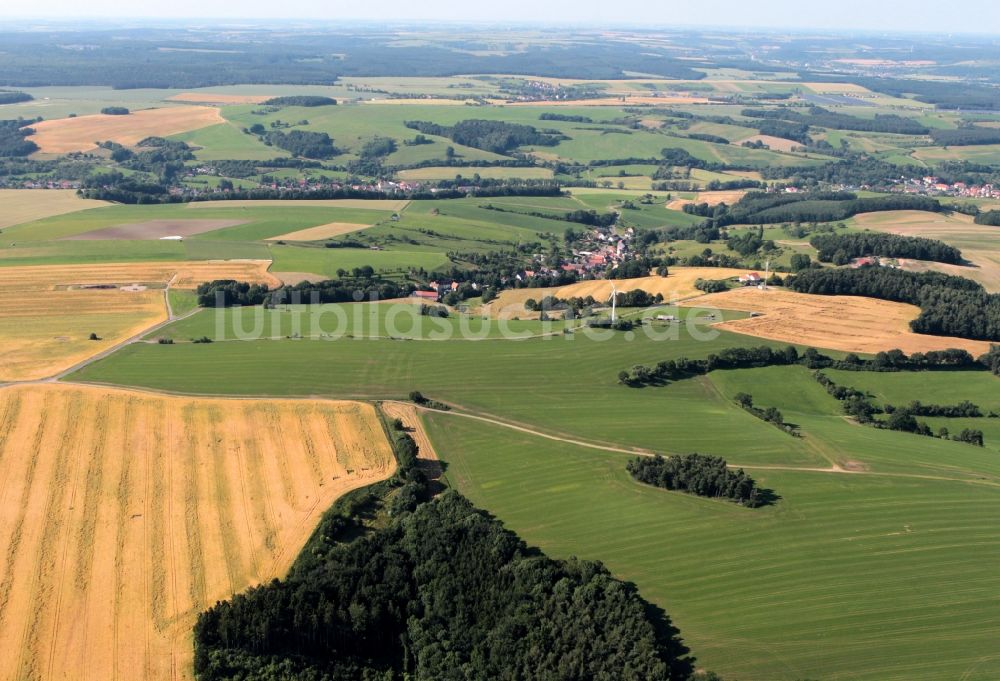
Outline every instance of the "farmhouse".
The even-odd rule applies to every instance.
[[[762,281],[762,277],[756,272],[751,272],[746,274],[739,277],[739,282],[745,286],[757,285]]]
[[[437,301],[439,297],[439,293],[435,291],[424,291],[416,290],[411,293],[411,297],[423,300]]]

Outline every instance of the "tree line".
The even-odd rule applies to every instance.
[[[856,371],[889,372],[935,370],[977,370],[988,369],[997,374],[1000,369],[1000,346],[993,346],[991,351],[976,359],[964,349],[950,349],[909,355],[898,349],[880,352],[868,360],[850,352],[842,359],[835,359],[812,348],[807,348],[800,354],[796,347],[789,345],[782,349],[775,349],[768,346],[726,348],[700,359],[679,358],[661,361],[652,366],[636,365],[629,371],[621,371],[618,375],[619,382],[630,387],[655,386],[706,374],[716,370],[784,366],[798,364],[814,370],[829,368]]]
[[[850,192],[816,192],[796,194],[749,192],[733,205],[719,204],[715,207],[704,204],[685,204],[683,212],[709,218],[718,227],[736,224],[773,224],[787,222],[829,222],[846,219],[858,213],[903,210],[942,211],[942,206],[938,201],[928,197],[909,195],[861,198]]]
[[[876,114],[874,118],[863,118],[846,114],[833,112],[818,106],[809,107],[805,113],[783,106],[773,109],[742,109],[741,115],[751,118],[781,120],[809,126],[857,131],[917,135],[925,135],[932,131],[914,119],[893,114]]]
[[[979,145],[1000,144],[1000,129],[996,129],[970,126],[953,129],[936,129],[930,132],[931,138],[936,144],[944,146],[962,146]]]
[[[764,421],[773,425],[784,432],[795,437],[801,437],[801,434],[796,426],[785,422],[783,414],[775,407],[761,408],[754,404],[752,394],[741,392],[734,395],[734,401],[742,408],[754,416]]]
[[[760,488],[754,479],[741,469],[734,471],[728,468],[724,458],[693,453],[666,457],[658,455],[652,457],[641,456],[629,461],[626,465],[627,470],[633,478],[642,483],[670,490],[681,491],[703,497],[729,500],[750,508],[756,508],[773,503],[775,496],[771,491]]]
[[[841,402],[844,413],[861,424],[879,428],[956,441],[964,442],[982,447],[984,443],[983,431],[976,429],[965,428],[956,435],[952,435],[945,426],[935,434],[925,422],[917,421],[916,417],[921,408],[925,411],[960,412],[969,410],[965,403],[949,408],[940,406],[922,405],[918,402],[914,403],[918,411],[911,411],[906,407],[882,409],[873,403],[866,394],[853,388],[839,385],[817,369],[812,376],[822,385],[830,395]],[[874,417],[880,414],[888,414],[888,419],[878,419]]]
[[[862,232],[847,234],[823,234],[812,237],[810,244],[818,251],[817,258],[821,261],[841,265],[847,264],[853,258],[874,255],[896,258],[906,258],[960,265],[964,261],[960,250],[939,240],[877,232]]]

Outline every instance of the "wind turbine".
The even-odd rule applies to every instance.
[[[616,307],[617,291],[616,287],[614,283],[612,283],[612,287],[611,300],[612,304],[611,319],[611,323],[614,324],[616,317]]]

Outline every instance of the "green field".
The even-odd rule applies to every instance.
[[[1000,549],[991,519],[1000,513],[997,472],[979,484],[888,475],[857,475],[749,469],[752,474],[783,497],[775,506],[756,510],[647,487],[632,481],[624,469],[626,456],[576,447],[454,416],[434,414],[427,419],[435,448],[448,465],[447,477],[463,493],[550,555],[601,560],[618,576],[636,583],[643,595],[666,609],[702,665],[727,679],[897,681],[956,679],[987,681],[1000,676],[1000,661],[993,653],[998,634],[1000,574],[994,569]],[[952,444],[951,457],[961,458],[967,445]],[[671,428],[665,424],[663,438],[672,439]],[[917,437],[887,433],[887,439]]]
[[[390,398],[418,389],[432,397],[552,436],[630,448],[717,454],[745,467],[782,497],[775,506],[757,511],[636,485],[624,474],[624,455],[594,450],[448,414],[430,416],[431,433],[453,484],[545,552],[599,559],[669,612],[704,665],[732,678],[803,679],[884,679],[993,678],[1000,668],[987,656],[998,631],[998,605],[988,596],[1000,586],[1000,577],[990,565],[1000,556],[1000,544],[986,519],[1000,512],[1000,462],[994,449],[853,425],[803,366],[722,372],[661,387],[634,389],[616,384],[617,369],[680,355],[698,356],[747,339],[727,334],[703,343],[682,332],[678,341],[627,340],[621,333],[602,343],[577,334],[516,341],[270,340],[172,345],[134,345],[81,371],[72,378],[190,392]],[[948,396],[981,399],[998,379],[982,372],[939,372],[914,376],[950,384]],[[775,406],[805,434],[796,439],[742,411],[732,402],[736,392],[751,392],[759,406]],[[200,314],[175,326],[177,335],[207,330],[210,319]],[[858,468],[858,473],[812,472],[835,464]],[[876,381],[886,375],[853,373]]]

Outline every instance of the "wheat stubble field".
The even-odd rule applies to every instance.
[[[194,288],[200,283],[216,279],[234,279],[274,285],[279,281],[266,271],[271,261],[200,261],[172,263],[141,263],[14,267],[0,268],[0,354],[4,359],[0,369],[0,381],[40,379],[54,374],[107,349],[117,342],[125,340],[166,319],[163,287]],[[121,289],[135,283],[141,284],[139,290]],[[89,333],[96,333],[101,340],[89,340]]]
[[[343,493],[390,476],[396,465],[373,406],[356,402],[183,398],[98,387],[47,384],[0,389],[0,626],[0,679],[191,679],[191,632],[197,613],[246,587],[285,574],[324,511]]]

